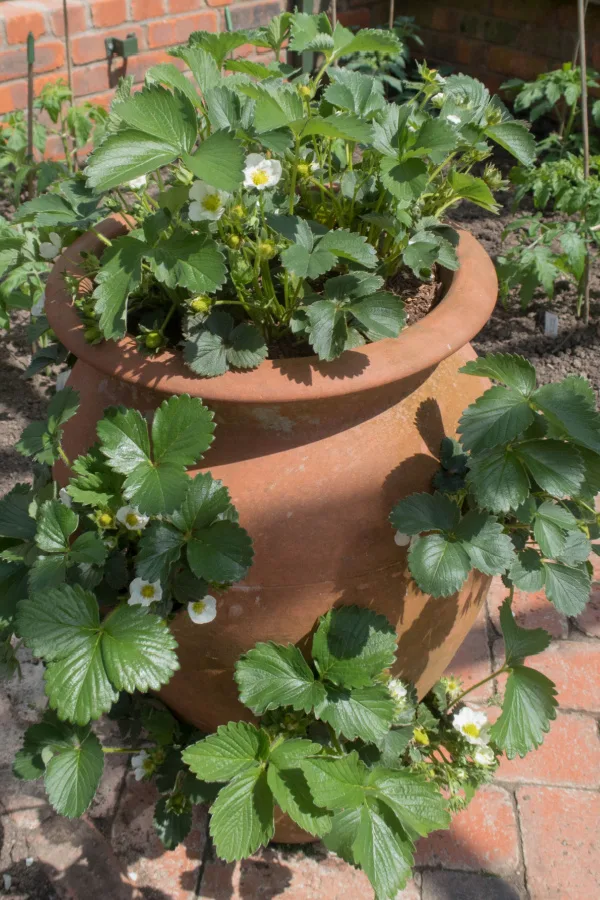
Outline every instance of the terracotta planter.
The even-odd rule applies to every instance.
[[[474,354],[468,342],[488,320],[496,300],[496,274],[489,258],[475,238],[462,232],[459,247],[460,268],[451,278],[444,299],[426,318],[400,335],[347,353],[333,363],[321,363],[316,357],[268,361],[250,373],[228,373],[212,380],[194,377],[177,354],[165,353],[156,359],[141,356],[131,338],[90,347],[83,338],[83,327],[63,288],[62,272],[75,270],[81,250],[99,253],[103,246],[93,234],[80,236],[56,264],[48,282],[46,300],[47,317],[59,338],[78,358],[69,383],[81,393],[81,408],[66,430],[65,447],[71,459],[95,441],[95,424],[109,405],[123,404],[150,412],[168,395],[186,392],[202,398],[216,413],[216,440],[202,466],[226,484],[255,545],[255,561],[247,580],[220,598],[218,616],[212,624],[194,627],[184,611],[172,625],[178,641],[181,669],[162,692],[162,698],[180,716],[206,730],[249,714],[239,705],[231,670],[239,655],[260,640],[306,643],[316,618],[338,603],[372,606],[396,624],[399,639],[398,674],[416,684],[422,696],[439,678],[475,621],[490,580],[474,573],[460,593],[444,600],[424,596],[409,580],[405,550],[397,547],[387,517],[394,502],[413,491],[429,490],[441,437],[454,434],[459,414],[487,387],[484,380],[458,374],[458,368]],[[123,226],[110,220],[102,224],[103,233],[113,237]]]

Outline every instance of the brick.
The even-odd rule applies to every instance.
[[[169,56],[165,50],[154,50],[139,54],[127,60],[126,73],[134,76],[135,82],[143,81],[146,72],[149,67],[160,63],[167,62],[177,66],[180,70],[185,68],[185,62]]]
[[[24,48],[0,51],[0,82],[25,77],[27,67],[26,56]],[[64,48],[62,43],[57,41],[51,41],[36,45],[36,62],[35,69],[37,73],[49,71],[58,68],[64,64]]]
[[[340,23],[346,27],[353,27],[366,28],[371,26],[371,14],[369,9],[365,7],[362,7],[358,9],[345,11],[340,11],[339,18]]]
[[[134,20],[143,20],[156,18],[165,14],[166,10],[166,0],[132,0],[131,9],[131,18]]]
[[[102,92],[116,85],[119,76],[115,76],[114,83],[111,83],[107,62],[97,64],[87,65],[81,68],[75,68],[73,72],[73,89],[76,97],[81,97],[90,94]]]
[[[92,22],[95,27],[109,27],[123,23],[127,17],[127,12],[125,0],[92,0],[91,6]]]
[[[182,16],[148,24],[148,47],[153,48],[168,46],[185,42],[193,31],[202,30],[213,32],[217,30],[218,23],[217,14],[211,10],[187,16]]]
[[[550,633],[554,638],[566,638],[568,634],[568,625],[567,620],[547,599],[544,591],[529,593],[515,590],[512,606],[513,613],[517,622],[521,627],[528,628],[542,627]],[[494,626],[498,633],[501,634],[499,611],[504,600],[508,595],[508,591],[504,586],[500,578],[494,578],[487,599],[489,613]]]
[[[260,851],[249,859],[235,864],[228,864],[218,860],[207,862],[198,895],[199,900],[248,900],[261,897],[283,897],[287,900],[350,900],[373,900],[373,891],[364,873],[354,869],[335,856],[328,854],[316,845],[316,849],[308,854],[301,852],[285,853],[273,847]],[[416,884],[412,882],[398,894],[396,900],[418,900],[420,895]]]
[[[0,116],[13,111],[13,110],[26,107],[27,101],[27,87],[25,82],[22,81],[0,87]]]
[[[210,7],[221,7],[230,5],[234,0],[206,0],[207,5]]]
[[[465,689],[470,687],[487,676],[492,672],[486,625],[485,608],[482,608],[474,625],[447,668],[445,674],[458,676],[462,679]],[[488,682],[482,686],[474,690],[469,696],[468,702],[487,700],[493,693],[492,682]]]
[[[194,807],[194,825],[186,840],[173,851],[166,851],[160,841],[153,826],[154,808],[158,795],[152,783],[134,781],[133,774],[129,773],[112,829],[112,844],[121,864],[135,885],[143,895],[162,897],[172,900],[190,900],[198,880],[200,864],[205,850],[207,823],[207,813],[204,807]]]
[[[444,6],[436,6],[436,8],[432,10],[430,21],[431,28],[435,30],[448,32],[456,29],[456,11]]]
[[[600,638],[600,585],[596,585],[592,590],[588,604],[585,610],[576,620],[578,628],[590,637]]]
[[[74,0],[69,0],[68,7],[68,15],[69,35],[71,36],[86,30],[88,26],[88,19],[86,11],[87,7],[85,3]],[[62,0],[46,0],[47,4],[52,7],[50,14],[50,22],[53,33],[57,36],[64,37],[64,16],[62,4]]]
[[[543,22],[546,16],[549,12],[554,13],[553,7],[555,4],[550,0],[529,0],[529,2],[524,2],[524,0],[493,0],[492,7],[493,14],[501,18],[516,20],[518,21]]]
[[[483,24],[483,39],[488,42],[509,45],[513,44],[518,32],[514,23],[506,20],[494,18],[490,18],[485,20]]]
[[[517,800],[522,829],[524,853],[528,884],[531,900],[563,900],[574,897],[600,897],[600,869],[597,864],[600,853],[598,825],[600,818],[600,795],[592,792],[560,788],[527,786],[517,790]]]
[[[192,11],[193,12],[197,11],[200,4],[199,4],[198,0],[169,0],[169,12],[173,14]]]
[[[510,795],[503,788],[488,784],[477,792],[468,807],[455,815],[448,830],[435,832],[425,839],[421,839],[417,845],[417,865],[438,866],[460,870],[485,871],[500,875],[512,875],[518,871],[520,863],[516,817]]]
[[[3,16],[6,32],[7,40],[9,44],[22,44],[26,42],[28,34],[31,31],[36,39],[45,34],[45,22],[42,12],[30,10],[23,4],[11,5],[6,4],[3,12]]]
[[[591,641],[561,641],[553,643],[542,653],[532,658],[531,665],[555,682],[558,693],[557,698],[560,707],[600,714],[600,680],[597,676],[600,669],[600,643]],[[503,659],[503,642],[500,640],[493,645],[495,664],[500,665]]]
[[[539,73],[549,70],[548,61],[546,57],[532,55],[526,52],[502,46],[492,46],[487,56],[487,63],[490,70],[515,77],[520,77],[526,80],[534,80]]]
[[[540,747],[523,758],[516,757],[513,761],[503,757],[496,774],[497,780],[514,783],[528,783],[558,786],[596,788],[600,787],[600,741],[595,719],[590,716],[574,713],[563,713],[559,712],[555,721],[551,722],[549,731]]]
[[[138,40],[138,45],[141,50],[145,49],[145,39],[143,29],[139,26],[128,24],[119,28],[115,28],[108,31],[94,32],[76,37],[71,41],[72,60],[75,65],[85,64],[106,58],[105,38],[110,35],[119,38],[124,38],[130,34],[135,34]],[[116,58],[117,64],[120,58]]]
[[[254,28],[263,25],[267,25],[272,18],[280,14],[281,10],[281,5],[277,2],[262,2],[260,3],[244,3],[242,6],[232,9],[231,13],[233,28],[235,29]]]
[[[422,900],[450,900],[454,898],[458,900],[521,900],[527,897],[524,887],[520,884],[516,887],[504,880],[494,876],[446,871],[423,872]]]

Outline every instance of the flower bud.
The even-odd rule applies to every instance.
[[[245,207],[241,204],[236,204],[231,210],[232,215],[236,218],[240,220],[246,218],[246,211]]]
[[[115,519],[112,513],[108,511],[99,512],[96,517],[96,521],[101,528],[109,528],[114,527],[115,523]]]
[[[93,343],[99,340],[102,336],[102,335],[99,329],[95,324],[84,329],[84,339],[89,343]]]
[[[144,340],[144,344],[146,348],[151,349],[157,349],[163,345],[164,339],[162,335],[159,331],[151,331],[145,335]]]
[[[302,98],[310,99],[312,92],[310,86],[306,85],[299,85],[298,92]]]
[[[426,730],[420,727],[416,727],[413,732],[413,737],[416,743],[423,746],[428,746],[430,742]]]
[[[232,249],[236,250],[241,246],[242,240],[240,236],[236,234],[232,234],[227,237],[226,244]]]
[[[306,162],[298,163],[297,168],[298,175],[304,178],[310,177],[311,171],[311,165]]]
[[[200,295],[193,298],[190,302],[190,308],[193,313],[198,314],[206,313],[210,310],[212,303],[211,299],[205,295]]]
[[[257,252],[260,259],[266,260],[270,260],[275,256],[277,252],[277,248],[274,242],[269,240],[267,240],[258,242]]]

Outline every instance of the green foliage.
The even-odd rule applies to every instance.
[[[474,167],[489,156],[494,143],[506,148],[525,165],[533,160],[534,144],[528,132],[473,79],[461,75],[445,79],[423,65],[404,78],[407,41],[418,42],[412,22],[401,18],[392,29],[363,29],[356,34],[322,14],[285,13],[262,29],[219,35],[198,31],[171,53],[188,66],[191,80],[173,64],[162,63],[148,70],[142,90],[133,93],[131,79],[123,79],[116,92],[102,138],[87,161],[84,179],[52,180],[48,192],[23,206],[5,252],[19,303],[30,308],[38,300],[42,282],[30,268],[54,257],[83,229],[89,229],[111,212],[125,213],[131,226],[129,234],[102,240],[101,252],[85,259],[86,277],[70,275],[67,283],[84,322],[86,340],[95,343],[133,334],[142,353],[152,355],[178,346],[183,335],[185,362],[201,378],[259,366],[276,344],[292,340],[327,361],[365,343],[397,336],[407,321],[393,278],[403,266],[427,281],[436,266],[456,270],[458,233],[444,222],[448,210],[465,199],[496,212],[494,193],[503,181],[492,165],[476,176]],[[283,46],[297,53],[319,53],[320,68],[310,77],[282,61]],[[272,50],[277,58],[268,64],[231,58],[232,50],[244,44]],[[148,488],[150,509],[175,500],[177,491],[155,476]],[[56,361],[57,346],[45,341],[34,363],[36,371]],[[72,111],[68,120],[83,139],[87,130],[81,114]],[[383,85],[396,91],[397,104],[386,98]]]

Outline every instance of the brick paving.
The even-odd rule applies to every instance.
[[[60,820],[46,804],[41,784],[17,782],[10,773],[10,763],[26,726],[36,720],[44,702],[41,666],[24,658],[22,681],[11,683],[0,697],[0,873],[9,876],[6,889],[0,876],[0,895],[16,900],[276,900],[372,900],[374,894],[364,876],[314,843],[305,849],[272,847],[237,865],[215,860],[207,836],[207,810],[197,808],[194,828],[184,845],[170,853],[163,850],[152,829],[153,786],[135,781],[124,759],[109,758],[100,794],[83,820]],[[559,616],[541,595],[516,595],[516,618],[526,627],[543,626],[553,633],[552,645],[536,659],[536,665],[557,683],[560,711],[542,748],[523,759],[502,762],[493,784],[482,789],[467,809],[455,817],[451,828],[419,842],[415,877],[397,900],[570,900],[600,897],[600,738],[600,568],[597,563],[592,607],[576,621]],[[483,677],[503,658],[497,613],[505,592],[499,580],[494,580],[487,604],[449,669],[471,684]],[[494,688],[490,685],[476,691],[471,701],[484,708]],[[103,721],[106,739],[114,727]]]

